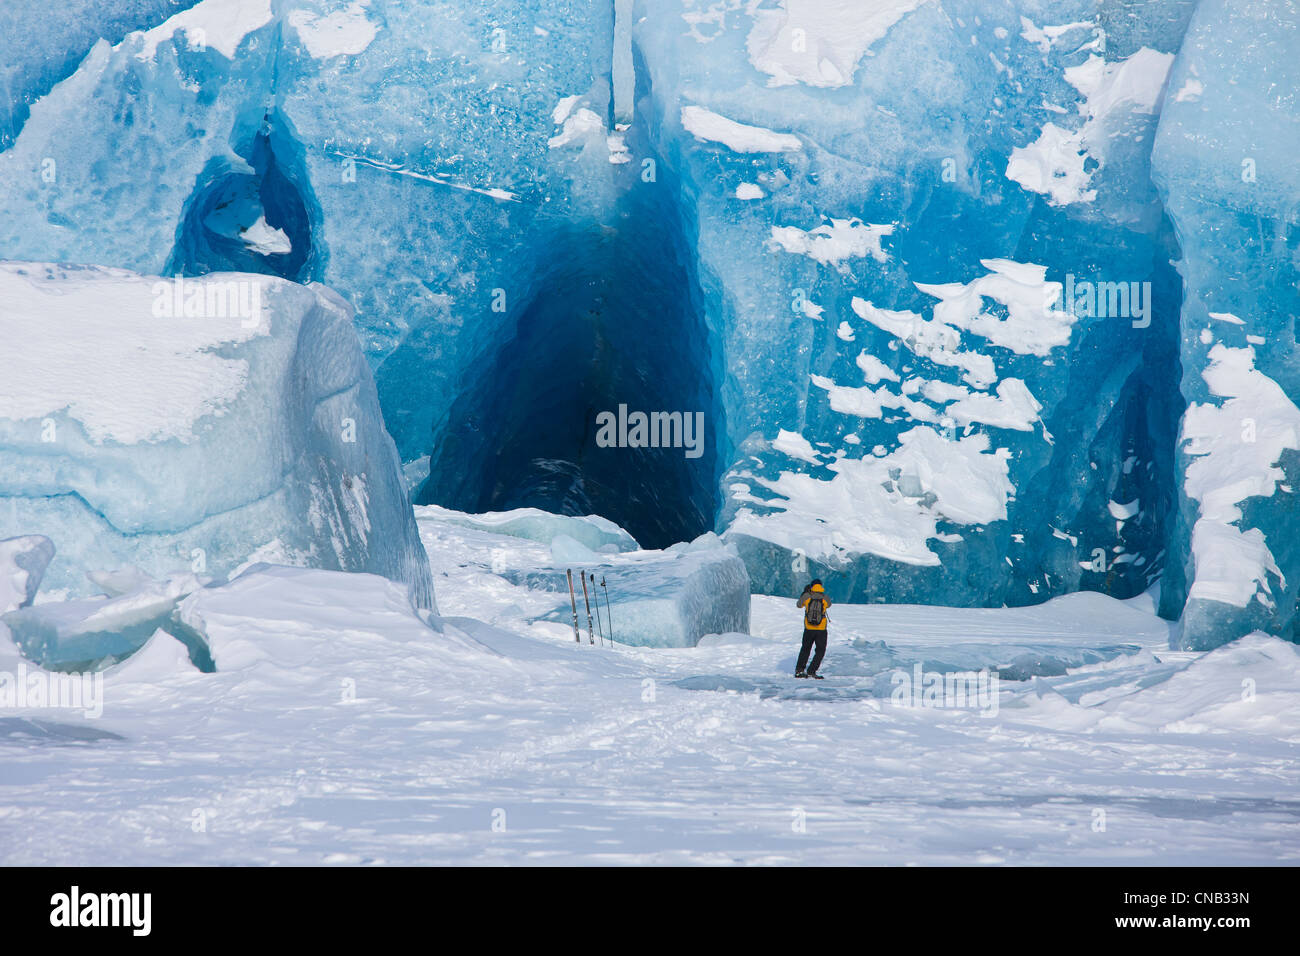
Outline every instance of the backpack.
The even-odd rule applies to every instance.
[[[819,596],[811,597],[806,607],[805,616],[806,623],[813,626],[821,624],[824,616],[824,599]]]

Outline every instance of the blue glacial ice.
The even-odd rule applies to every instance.
[[[1163,594],[1163,613],[1176,616],[1184,603],[1182,644],[1200,650],[1255,630],[1296,637],[1295,615],[1300,598],[1300,542],[1295,534],[1295,484],[1300,466],[1300,354],[1297,349],[1300,277],[1300,10],[1295,3],[1205,1],[1199,5],[1171,76],[1154,153],[1156,178],[1178,231],[1184,292],[1180,346],[1182,390],[1190,404],[1183,421],[1178,452],[1179,498]]]
[[[252,271],[325,282],[350,300],[385,410],[385,420],[412,475],[428,475],[418,500],[479,512],[536,506],[567,513],[600,512],[652,546],[690,538],[715,526],[718,463],[713,443],[696,460],[657,450],[598,449],[590,414],[625,402],[635,409],[721,412],[709,377],[696,374],[713,361],[698,308],[692,258],[666,168],[653,189],[632,189],[645,175],[611,116],[613,6],[585,3],[516,4],[284,3],[206,1],[146,31],[96,45],[76,71],[37,102],[12,147],[0,153],[0,257],[119,265],[147,273]],[[63,132],[71,126],[84,131],[74,144]]]
[[[129,32],[160,22],[189,4],[182,0],[63,0],[57,5],[13,2],[0,5],[0,150],[10,145],[25,121],[31,104],[72,73],[93,45],[103,37],[115,43]]]
[[[391,440],[385,432],[373,384],[357,343],[349,306],[327,289],[260,275],[222,274],[187,281],[162,280],[108,268],[0,263],[0,341],[21,344],[0,353],[0,537],[41,534],[53,542],[54,554],[42,581],[43,588],[75,597],[132,590],[137,574],[161,580],[180,571],[221,579],[256,559],[377,573],[405,584],[418,606],[433,607],[432,587]]]
[[[0,144],[0,256],[196,275],[234,270],[327,284],[347,300],[415,501],[472,513],[534,508],[570,516],[600,514],[652,549],[715,531],[737,550],[756,591],[787,595],[816,573],[839,600],[1023,606],[1082,588],[1127,598],[1162,582],[1162,614],[1186,617],[1181,641],[1200,648],[1258,629],[1293,638],[1300,554],[1287,531],[1295,458],[1296,172],[1297,11],[1294,2],[885,0],[867,9],[835,0],[438,3],[330,0],[207,0],[181,12],[139,4],[104,4],[97,45],[81,27],[51,31],[38,58],[16,59],[9,73],[24,95]],[[597,416],[622,409],[703,414],[700,454],[631,441],[601,442]],[[1234,445],[1246,419],[1256,422],[1248,454]]]
[[[1,232],[5,258],[111,265],[151,274],[239,271],[239,266],[204,254],[213,246],[240,242],[229,221],[207,221],[216,201],[238,210],[268,177],[253,165],[270,146],[264,105],[269,91],[272,21],[269,2],[255,2],[211,10],[208,20],[189,10],[148,31],[130,33],[113,47],[105,39],[95,43],[73,73],[34,102],[12,145],[0,155]],[[276,272],[264,266],[251,271]]]
[[[739,547],[759,590],[790,594],[809,573],[821,575],[840,598],[980,605],[1025,604],[1084,587],[1130,597],[1157,578],[1172,490],[1172,450],[1182,402],[1176,391],[1179,292],[1173,233],[1150,178],[1149,155],[1165,84],[1190,4],[1147,4],[1143,30],[1091,3],[1033,4],[924,3],[901,0],[866,16],[848,4],[787,3],[747,14],[689,4],[643,4],[634,35],[644,65],[642,111],[679,176],[697,228],[698,270],[708,276],[707,321],[724,359],[729,458],[720,525]],[[1088,297],[1099,282],[1150,283],[1150,292],[1124,316]]]

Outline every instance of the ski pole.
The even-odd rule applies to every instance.
[[[571,599],[573,628],[576,642],[580,644],[580,638],[575,594],[572,582],[572,574],[571,569],[567,569],[566,572]]]
[[[603,623],[601,619],[599,595],[595,590],[596,584],[594,573],[590,574],[593,593],[596,597],[596,621],[597,633],[599,638],[600,646],[604,646],[604,632]]]
[[[586,607],[588,626],[589,644],[594,645],[595,641],[592,626],[592,619],[590,601],[587,588],[586,571],[580,571],[580,575],[584,594],[584,602]]]
[[[591,581],[592,585],[593,595],[595,597],[597,620],[601,621],[601,614],[599,593],[597,590],[597,581],[593,572]],[[608,616],[606,613],[603,629],[605,635],[609,636],[612,645],[612,636],[610,633],[608,625]]]
[[[614,636],[612,626],[612,619],[606,582],[603,574],[600,585],[605,594],[606,606],[606,612],[608,631],[611,637],[611,647],[614,642]]]
[[[606,633],[610,635],[611,648],[613,644],[612,624],[610,619],[609,610],[608,594],[606,589],[605,595],[606,599],[605,627]],[[602,588],[606,587],[603,575],[600,583]],[[593,588],[595,585],[594,573],[593,575]],[[599,599],[597,602],[599,609]]]

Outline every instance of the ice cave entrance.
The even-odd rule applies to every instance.
[[[273,146],[272,126],[268,122],[254,137],[244,155],[246,166],[234,169],[226,159],[212,161],[185,207],[184,217],[166,274],[201,275],[214,272],[235,271],[269,274],[304,283],[312,278],[308,273],[312,249],[311,227],[307,207],[294,181],[306,181],[300,176],[295,176]]]
[[[699,287],[673,209],[645,206],[624,209],[616,227],[556,225],[546,262],[487,364],[468,370],[446,426],[436,435],[428,479],[417,499],[475,513],[532,506],[563,514],[598,514],[621,525],[645,547],[659,548],[712,530],[719,505],[718,465],[724,432],[718,392],[718,362],[702,317]],[[645,430],[637,433],[638,412],[645,416]],[[669,191],[648,190],[654,197]]]

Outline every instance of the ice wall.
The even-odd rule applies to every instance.
[[[177,12],[141,1],[99,5],[78,24],[63,18],[6,67],[21,101],[0,133],[0,257],[98,263],[169,275],[238,271],[331,285],[349,302],[414,498],[474,513],[527,507],[610,518],[650,548],[717,530],[737,547],[757,590],[791,594],[816,573],[839,599],[1013,606],[1084,588],[1127,598],[1161,579],[1165,615],[1187,608],[1186,642],[1197,647],[1256,628],[1291,634],[1297,561],[1284,528],[1292,464],[1294,265],[1294,2],[1031,0],[767,0],[759,5],[692,0],[399,3],[395,0],[207,0]],[[599,440],[596,416],[619,410],[703,415],[700,453]],[[108,37],[72,67],[95,31]]]
[[[603,4],[554,0],[539,4],[464,2],[289,3],[279,8],[282,40],[276,82],[277,102],[303,155],[319,222],[320,278],[347,294],[358,310],[358,324],[388,415],[389,425],[405,461],[429,454],[435,430],[445,427],[454,395],[496,370],[498,354],[547,282],[563,247],[555,238],[556,218],[580,221],[608,199],[598,178],[611,167],[603,137],[586,151],[588,128],[570,130],[571,150],[549,146],[558,129],[552,115],[563,98],[596,130],[608,120],[611,9]]]
[[[1202,0],[1172,73],[1154,152],[1156,175],[1184,252],[1179,266],[1186,292],[1181,318],[1182,391],[1189,403],[1178,443],[1179,507],[1162,594],[1162,613],[1175,617],[1183,609],[1182,644],[1200,650],[1258,629],[1296,639],[1295,615],[1300,588],[1300,546],[1296,534],[1295,484],[1300,475],[1300,355],[1296,352],[1300,309],[1300,18],[1300,4],[1289,2]]]
[[[1129,597],[1158,576],[1172,491],[1172,449],[1181,400],[1176,393],[1178,288],[1174,237],[1150,178],[1149,152],[1169,70],[1192,4],[1145,4],[1139,16],[1091,3],[1001,3],[898,1],[870,6],[799,0],[748,7],[682,2],[638,4],[634,39],[638,62],[638,117],[683,184],[680,200],[698,226],[695,245],[708,325],[720,347],[729,463],[719,524],[744,555],[756,588],[791,594],[817,573],[839,598],[983,605],[1027,604],[1082,587]]]

